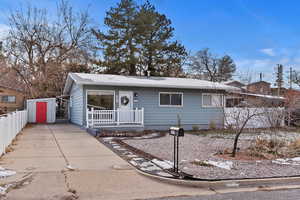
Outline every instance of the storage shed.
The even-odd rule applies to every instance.
[[[29,123],[55,123],[56,119],[56,98],[46,98],[42,99],[31,99],[27,100],[28,120]]]

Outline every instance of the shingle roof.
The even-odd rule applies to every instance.
[[[258,84],[262,84],[260,83],[271,85],[271,83],[264,81],[259,81],[255,82],[248,84],[248,86]]]
[[[170,88],[191,89],[205,89],[228,90],[239,90],[238,88],[218,83],[203,80],[184,78],[162,77],[157,77],[135,76],[112,75],[106,74],[98,74],[76,73],[69,73],[64,90],[64,94],[68,93],[70,89],[73,80],[76,84],[83,85],[96,85],[119,86],[125,86],[140,87],[163,88]]]

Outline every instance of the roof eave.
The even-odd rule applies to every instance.
[[[73,82],[75,81],[73,77],[72,78],[72,73],[69,73],[67,77],[67,78],[63,92],[63,95],[69,95],[71,88]]]
[[[148,84],[139,85],[127,83],[126,86],[135,87],[145,87],[154,88],[152,87],[159,88],[174,88],[187,89],[191,89],[208,90],[217,90],[230,91],[234,90],[236,91],[240,91],[238,90],[240,89],[227,86],[227,88],[215,87],[193,87],[189,86],[167,85],[162,85],[156,84],[158,85]],[[85,85],[95,85],[112,86],[125,86],[122,84],[120,84],[108,82],[103,83],[97,82],[84,82],[80,81],[76,82],[75,80],[76,84]]]

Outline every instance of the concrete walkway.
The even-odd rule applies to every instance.
[[[6,180],[0,178],[0,184],[11,179],[21,178],[24,174],[33,173],[33,179],[24,184],[16,189],[11,190],[4,199],[71,199],[77,197],[80,199],[99,199],[107,200],[114,199],[118,200],[133,199],[154,198],[183,195],[204,195],[215,194],[211,190],[205,189],[182,187],[159,182],[153,180],[140,175],[124,161],[83,130],[76,126],[67,124],[59,124],[55,125],[31,125],[24,129],[13,146],[13,151],[1,158],[0,162],[0,166],[17,171],[17,175]],[[66,169],[67,164],[76,169],[74,172]]]

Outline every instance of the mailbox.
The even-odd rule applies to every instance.
[[[184,135],[184,129],[179,127],[170,127],[169,132],[170,135],[179,137],[183,137]]]

